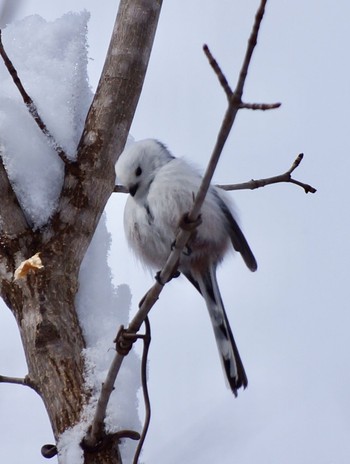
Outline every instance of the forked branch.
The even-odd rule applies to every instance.
[[[263,187],[269,185],[283,182],[296,184],[304,189],[305,193],[315,193],[317,190],[309,184],[304,183],[292,178],[292,173],[300,164],[303,158],[304,154],[299,154],[293,163],[290,169],[283,174],[267,178],[256,180],[253,179],[247,182],[236,184],[232,184],[218,185],[218,187],[228,191],[235,190],[239,190],[248,189],[252,190]]]
[[[205,173],[199,190],[194,200],[192,208],[187,217],[187,220],[195,224],[197,220],[215,169],[225,143],[228,137],[235,119],[236,115],[242,104],[241,98],[246,77],[251,57],[257,41],[257,37],[264,11],[265,5],[267,0],[262,0],[256,17],[244,60],[236,90],[232,93],[225,116],[222,123],[207,169]],[[181,254],[193,231],[186,228],[181,228],[176,238],[175,245],[168,258],[163,268],[159,273],[155,283],[140,302],[138,311],[126,330],[120,332],[122,339],[137,333],[149,312],[159,297],[165,282],[169,281],[175,274]],[[104,388],[100,396],[92,425],[87,436],[84,441],[90,445],[97,443],[103,433],[103,418],[105,417],[107,406],[112,388],[108,388],[108,393]],[[119,350],[115,356],[108,374],[105,384],[113,386],[127,351]],[[222,79],[226,93],[230,92],[229,85]]]
[[[317,190],[310,185],[304,183],[292,178],[292,173],[300,164],[304,156],[303,154],[299,154],[293,163],[290,169],[284,173],[276,176],[255,180],[253,179],[249,181],[241,183],[229,184],[217,184],[217,187],[227,191],[240,190],[252,190],[274,184],[279,183],[292,183],[301,187],[304,189],[305,193],[315,193]],[[124,193],[128,193],[127,188],[121,185],[116,185],[113,192]]]

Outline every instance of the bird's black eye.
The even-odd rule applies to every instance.
[[[138,177],[142,174],[142,170],[140,166],[138,166],[135,171],[135,175]]]

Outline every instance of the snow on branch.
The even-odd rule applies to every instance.
[[[39,114],[38,110],[34,102],[25,89],[18,75],[17,71],[12,62],[8,56],[4,48],[2,41],[2,32],[0,29],[0,54],[8,71],[12,78],[14,83],[19,91],[24,102],[29,112],[33,118],[39,128],[48,140],[50,144],[65,164],[69,164],[71,163],[62,147],[58,144],[54,137],[49,130]]]

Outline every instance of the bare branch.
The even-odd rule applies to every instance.
[[[233,92],[224,74],[216,60],[212,54],[208,46],[206,44],[203,46],[203,50],[208,59],[209,63],[217,76],[220,83],[225,92],[228,99],[230,100],[233,96]],[[281,105],[281,103],[274,103],[270,104],[260,103],[243,103],[242,101],[239,107],[240,109],[263,110],[269,110],[279,108]]]
[[[39,128],[48,140],[50,145],[57,153],[64,163],[68,164],[71,163],[62,147],[59,145],[43,121],[39,114],[36,106],[34,102],[24,88],[22,83],[14,66],[12,62],[8,56],[4,48],[2,41],[2,32],[0,29],[0,54],[8,71],[12,78],[21,95],[24,102],[29,112],[33,118]]]
[[[240,72],[239,77],[234,93],[237,99],[241,100],[246,79],[253,52],[257,43],[257,40],[261,22],[263,18],[267,1],[268,0],[262,0],[258,10],[256,14],[254,23],[252,31],[248,41],[248,44],[242,67]]]
[[[246,182],[237,184],[233,184],[217,185],[218,187],[228,191],[249,189],[252,190],[263,187],[269,185],[283,182],[296,184],[304,189],[305,193],[316,193],[316,189],[308,184],[306,184],[292,178],[291,175],[294,170],[299,166],[301,161],[303,158],[303,154],[299,154],[293,163],[290,169],[284,173],[280,175],[262,179],[256,180],[252,179],[251,181]]]
[[[143,393],[145,409],[145,415],[144,424],[141,436],[134,457],[133,464],[138,464],[139,457],[144,443],[145,438],[147,434],[150,422],[151,416],[151,406],[148,389],[147,382],[147,375],[148,353],[150,345],[151,339],[151,328],[150,323],[148,317],[146,317],[145,322],[145,334],[143,337],[144,345],[141,363],[141,381]]]
[[[180,230],[176,237],[175,244],[163,268],[159,273],[155,283],[142,299],[139,306],[139,310],[131,322],[126,330],[122,332],[123,336],[130,334],[135,337],[146,317],[157,300],[164,286],[163,282],[168,282],[175,274],[181,254],[185,246],[193,232],[195,228],[180,228]],[[238,98],[233,93],[229,99],[229,104],[220,129],[209,163],[194,201],[192,208],[187,217],[187,221],[194,224],[196,226],[200,211],[202,205],[211,182],[212,177],[225,143],[229,135],[237,113],[240,108],[242,91]],[[124,358],[128,351],[129,350],[117,352],[112,362],[106,381],[103,385],[94,419],[89,434],[85,439],[89,444],[96,443],[103,431],[103,422],[106,412],[108,401]],[[253,37],[248,44],[248,48],[240,75],[239,85],[242,90],[248,70],[251,55],[256,43],[257,36],[263,15],[260,6],[259,13],[256,17],[251,36]],[[216,62],[214,64],[212,56],[207,46],[204,50],[211,62],[211,64],[218,76],[221,84],[225,86],[226,92],[229,92],[228,84]],[[265,0],[261,3],[265,5]]]
[[[222,189],[227,191],[242,190],[252,190],[263,187],[268,185],[285,182],[289,183],[293,183],[300,186],[304,189],[306,193],[316,193],[316,189],[308,184],[306,184],[292,178],[291,174],[300,164],[303,158],[303,154],[299,154],[293,163],[290,169],[284,173],[280,175],[262,179],[256,180],[253,179],[249,181],[241,183],[229,184],[217,184],[216,186]],[[114,191],[114,192],[123,193],[128,193],[127,188],[121,185],[116,185]]]
[[[257,39],[267,0],[262,0],[261,4],[257,12],[251,34],[249,39],[247,48],[236,89],[229,100],[229,104],[223,121],[216,142],[209,164],[203,178],[201,186],[197,194],[196,199],[189,217],[190,220],[195,220],[198,216],[201,205],[203,202],[211,181],[215,169],[222,151],[230,132],[236,116],[242,102],[242,98],[243,90],[248,71],[249,66],[254,49],[257,43]]]
[[[32,389],[36,390],[36,388],[33,383],[29,378],[28,376],[27,376],[23,378],[12,377],[4,376],[0,375],[0,383],[7,383],[25,386],[32,388]]]
[[[290,181],[289,182],[297,185],[303,188],[306,194],[307,193],[316,193],[317,190],[313,187],[308,184],[303,183],[294,179],[290,179]]]
[[[218,78],[218,79],[226,94],[228,99],[230,99],[231,98],[233,93],[227,80],[220,67],[215,59],[212,54],[207,44],[203,45],[203,50],[208,59],[209,63],[213,69]]]
[[[0,375],[0,383],[8,383],[20,385],[27,385],[25,379],[26,378],[20,378],[4,376]]]
[[[290,168],[287,172],[290,174],[299,166],[304,157],[304,154],[302,153],[300,153],[296,158]]]
[[[263,103],[243,103],[243,101],[240,105],[240,109],[260,110],[264,111],[266,110],[270,110],[279,108],[281,105],[282,104],[278,102],[276,103],[267,104]]]
[[[111,394],[114,389],[114,385],[116,378],[121,366],[124,357],[118,354],[114,356],[106,377],[106,380],[103,382],[94,417],[92,424],[84,440],[83,445],[85,447],[92,447],[101,440],[104,430],[104,420],[106,413],[107,405]]]

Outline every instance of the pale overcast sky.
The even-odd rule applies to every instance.
[[[258,260],[259,268],[255,275],[248,272],[239,258],[227,258],[219,273],[219,280],[225,304],[249,378],[249,387],[235,399],[225,384],[204,302],[184,279],[176,279],[166,288],[151,315],[153,338],[150,355],[149,380],[153,416],[143,455],[145,464],[205,463],[238,464],[348,464],[350,459],[350,351],[349,332],[350,318],[348,262],[350,225],[348,206],[350,76],[349,55],[350,6],[348,1],[305,0],[269,0],[243,99],[250,102],[282,102],[281,109],[271,112],[241,111],[223,154],[215,178],[220,183],[231,183],[275,175],[287,170],[298,153],[304,152],[305,158],[294,177],[317,187],[318,193],[305,195],[298,187],[286,184],[233,193],[244,231]],[[135,139],[155,137],[166,143],[175,156],[184,156],[203,168],[210,155],[225,107],[225,97],[201,50],[202,44],[207,42],[233,86],[236,80],[259,0],[164,0],[149,70],[131,132]],[[35,464],[46,461],[40,456],[40,446],[53,440],[41,401],[31,392],[19,387],[0,385],[0,462]],[[117,8],[117,1],[71,0],[22,0],[16,20],[33,13],[51,21],[69,11],[91,11],[89,31],[90,78],[93,89],[98,82]],[[134,308],[151,283],[153,278],[136,264],[125,244],[122,226],[123,195],[115,195],[107,205],[108,222],[113,238],[110,260],[116,284],[129,283],[133,296]],[[0,375],[26,375],[26,370],[16,328],[10,311],[1,306]]]

